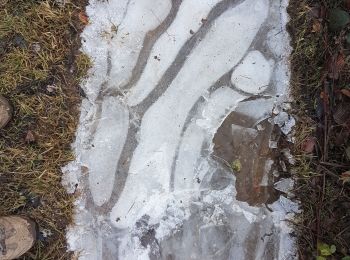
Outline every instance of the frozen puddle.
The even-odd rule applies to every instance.
[[[288,99],[289,72],[288,59],[290,53],[289,38],[285,28],[288,18],[286,12],[288,0],[91,0],[87,10],[90,22],[83,34],[83,50],[95,61],[89,77],[83,86],[86,96],[82,103],[80,123],[74,147],[77,159],[65,168],[64,183],[70,191],[80,195],[76,203],[76,224],[67,234],[70,249],[79,252],[80,259],[98,260],[121,259],[295,259],[294,240],[286,220],[297,210],[297,205],[287,198],[284,182],[292,185],[288,179],[278,180],[275,127],[268,122],[275,122],[287,132],[292,120],[281,110]],[[233,161],[236,172],[229,168]]]

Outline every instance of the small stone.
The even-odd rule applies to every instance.
[[[32,50],[35,52],[39,52],[41,49],[41,47],[39,43],[33,43],[32,46]]]
[[[27,143],[32,143],[36,141],[34,140],[36,140],[34,135],[32,131],[28,130],[28,131],[26,135],[25,140]]]
[[[269,148],[274,149],[276,149],[278,146],[278,142],[276,141],[269,140]]]
[[[265,129],[265,127],[260,124],[257,125],[257,130],[260,131],[266,130]]]
[[[53,233],[52,232],[50,229],[44,229],[40,230],[40,232],[43,237],[43,238],[47,238],[52,236]]]
[[[26,40],[24,38],[21,34],[16,34],[13,39],[12,42],[13,40],[13,45],[16,47],[18,47],[22,49],[26,48],[27,44]]]
[[[274,115],[278,115],[280,112],[279,108],[276,106],[272,109],[274,110],[272,111]]]
[[[2,96],[0,96],[0,129],[4,128],[8,123],[12,117],[12,114],[13,110],[11,106],[6,98]]]
[[[48,85],[46,88],[49,93],[52,93],[58,88],[54,85]]]

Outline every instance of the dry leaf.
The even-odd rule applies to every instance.
[[[339,53],[336,58],[334,55],[329,61],[328,64],[328,74],[329,78],[334,79],[338,79],[340,71],[342,70],[345,65],[345,57],[343,53]]]
[[[344,129],[344,131],[342,131],[336,134],[334,143],[338,146],[341,146],[346,144],[349,138],[350,132]]]
[[[344,0],[344,5],[347,10],[350,11],[350,0]]]
[[[350,103],[344,102],[342,102],[336,106],[333,114],[333,118],[336,123],[340,125],[348,124],[350,121]]]
[[[311,16],[315,18],[319,18],[320,16],[321,10],[319,6],[315,6],[311,8],[310,7],[310,12]]]
[[[306,153],[312,153],[314,150],[316,146],[316,138],[312,137],[307,137],[309,138],[305,139],[302,145],[302,150]]]
[[[321,23],[317,20],[314,20],[312,27],[312,32],[317,33],[321,31],[322,27]]]
[[[341,89],[341,93],[346,96],[349,97],[350,97],[350,90],[346,89]]]
[[[36,140],[34,135],[32,131],[30,130],[28,130],[26,135],[25,140],[27,143],[31,143],[35,141]]]
[[[342,174],[340,178],[341,181],[342,179],[343,183],[343,184],[347,182],[350,182],[350,171],[347,171],[343,173]]]
[[[85,25],[87,25],[89,22],[88,17],[84,12],[80,12],[78,16],[79,16],[79,19],[81,22],[82,23]]]

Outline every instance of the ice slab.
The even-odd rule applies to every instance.
[[[82,103],[80,121],[74,146],[76,160],[65,167],[64,182],[70,192],[78,190],[81,195],[76,202],[75,224],[67,234],[70,249],[80,253],[79,259],[88,260],[111,259],[295,259],[294,242],[285,219],[292,217],[298,206],[287,198],[275,194],[276,189],[284,190],[280,183],[274,186],[274,163],[269,140],[273,126],[269,121],[281,126],[288,133],[294,122],[282,113],[273,115],[273,108],[288,100],[289,73],[288,62],[290,51],[288,34],[285,27],[288,20],[286,9],[288,1],[260,0],[116,0],[103,1],[91,0],[87,10],[90,23],[82,34],[84,51],[90,56],[94,64],[83,87],[87,97]],[[232,162],[236,158],[241,165],[240,173],[232,171]]]

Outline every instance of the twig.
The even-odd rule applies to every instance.
[[[342,165],[334,163],[326,162],[320,162],[320,164],[334,167],[339,168],[344,168],[348,169],[350,166],[350,165]]]
[[[338,180],[339,180],[339,176],[335,174],[331,171],[325,167],[321,165],[319,165],[325,172],[326,173],[331,176],[337,179]]]

